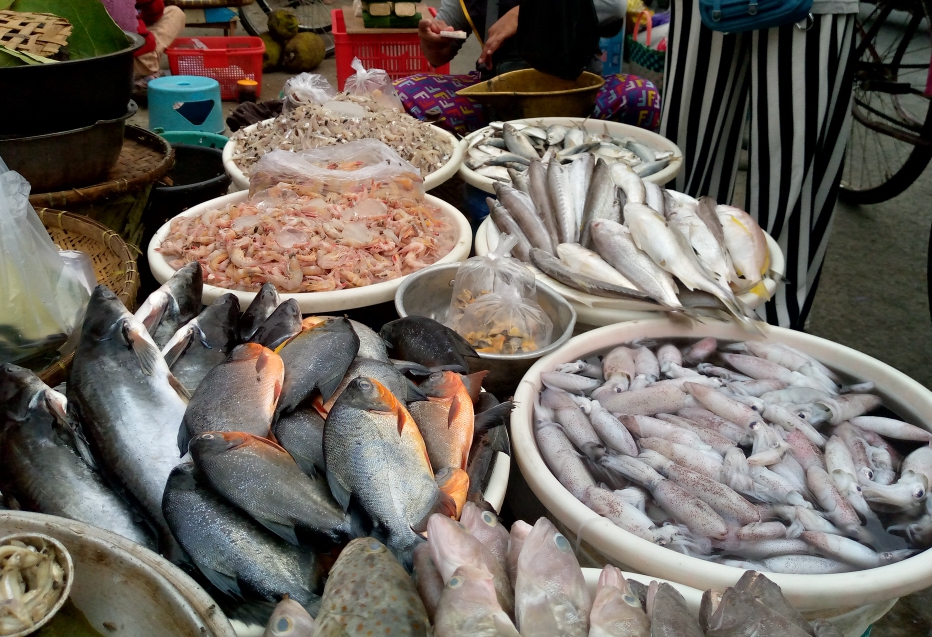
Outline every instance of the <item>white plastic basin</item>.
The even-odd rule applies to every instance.
[[[399,286],[406,277],[399,278],[363,287],[332,291],[289,294],[281,293],[281,300],[297,299],[302,313],[322,313],[357,308],[392,301]],[[448,203],[430,195],[426,195],[427,201],[450,219],[457,231],[457,240],[450,252],[442,257],[437,263],[450,263],[464,261],[469,255],[472,242],[472,233],[468,220],[454,207]],[[161,283],[167,281],[175,271],[157,250],[168,234],[171,220],[156,232],[148,247],[147,256],[153,276]],[[245,190],[223,196],[203,203],[189,209],[177,216],[196,216],[210,210],[244,202],[249,194]],[[203,302],[208,305],[225,293],[231,292],[237,296],[243,309],[254,299],[255,292],[233,290],[205,284],[203,288]]]

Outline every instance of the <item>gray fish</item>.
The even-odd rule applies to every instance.
[[[540,128],[533,126],[529,126],[520,130],[520,134],[521,134],[534,140],[546,141],[548,136],[546,131]]]
[[[354,320],[350,320],[351,325],[353,330],[359,339],[359,345],[357,356],[386,362],[390,361],[385,343],[378,334],[371,328],[361,323]]]
[[[588,152],[600,146],[601,142],[597,141],[593,141],[591,142],[586,142],[576,146],[570,147],[566,147],[557,153],[557,158],[561,159],[565,159]]]
[[[591,248],[591,223],[598,219],[609,219],[620,222],[620,218],[614,218],[614,206],[616,189],[612,178],[611,169],[608,163],[600,159],[596,163],[585,199],[581,224],[579,243],[585,247]]]
[[[285,367],[285,376],[278,407],[278,414],[290,412],[297,408],[315,389],[319,390],[323,399],[328,400],[339,385],[347,370],[357,355],[360,341],[347,318],[309,317],[305,322],[305,328],[278,350]]]
[[[717,204],[712,197],[706,196],[699,198],[696,213],[709,229],[716,240],[721,247],[723,252],[727,255],[727,250],[725,242],[724,231],[719,216],[714,212]]]
[[[546,129],[546,140],[549,145],[556,145],[562,143],[567,133],[567,127],[560,125],[552,125]]]
[[[520,164],[526,166],[530,163],[530,160],[525,157],[511,153],[506,153],[501,155],[490,158],[484,161],[482,165],[489,166],[507,166],[513,163]]]
[[[301,469],[311,477],[325,476],[326,467],[323,451],[323,444],[324,418],[312,407],[300,408],[289,414],[282,415],[273,426],[273,433],[279,444],[290,454]]]
[[[653,162],[657,160],[654,150],[644,144],[632,139],[626,142],[625,147],[629,150],[635,153],[642,162],[647,163]]]
[[[578,224],[568,176],[563,167],[557,162],[551,161],[548,166],[547,173],[548,192],[550,196],[551,206],[556,218],[559,243],[576,243],[578,236]]]
[[[811,629],[809,624],[798,611],[785,598],[780,587],[759,572],[753,571],[746,571],[733,588],[743,591],[754,597],[772,612],[780,615],[800,629],[811,634]]]
[[[487,200],[492,220],[499,231],[513,236],[517,239],[517,243],[511,250],[513,256],[526,263],[530,262],[530,251],[533,247],[517,223],[506,208],[495,200],[490,197]]]
[[[528,179],[530,208],[535,211],[543,225],[553,247],[559,244],[559,232],[556,213],[549,192],[546,166],[543,162],[535,161],[528,167]],[[533,246],[549,251],[546,245],[528,235]],[[505,201],[501,202],[511,210],[511,206]],[[502,200],[501,195],[498,200]],[[520,220],[516,215],[516,220]]]
[[[314,479],[305,474],[285,450],[268,440],[240,432],[212,432],[197,436],[190,442],[190,451],[195,463],[213,490],[247,513],[262,525],[294,545],[298,545],[295,529],[300,528],[311,532],[316,536],[338,543],[351,537],[349,520],[333,499],[324,481]]]
[[[388,547],[407,567],[411,566],[413,549],[424,540],[417,533],[423,531],[431,514],[438,511],[448,515],[456,515],[456,506],[452,499],[439,489],[427,457],[424,441],[412,417],[388,389],[372,379],[362,377],[353,380],[334,405],[327,418],[324,433],[324,450],[328,480],[332,492],[344,509],[348,509],[352,500],[357,501],[376,527],[388,535]]]
[[[645,302],[655,304],[660,303],[655,298],[638,290],[626,288],[596,279],[570,267],[560,260],[538,249],[532,249],[531,254],[532,263],[548,276],[572,288],[597,296]]]
[[[705,637],[699,624],[692,615],[682,595],[667,583],[660,584],[655,580],[649,585],[647,603],[648,611],[651,621],[651,637]]]
[[[706,637],[743,637],[751,634],[761,637],[805,637],[812,634],[810,630],[802,628],[782,616],[775,613],[763,603],[747,593],[733,588],[727,588],[716,605],[713,600],[706,605],[706,595],[703,596],[703,622],[707,627],[705,631]],[[705,593],[710,594],[712,590]]]
[[[146,327],[157,346],[161,349],[181,327],[197,316],[201,309],[202,302],[203,274],[199,262],[192,261],[176,271],[170,279],[146,299],[135,315]]]
[[[193,464],[187,463],[175,468],[168,479],[163,500],[164,515],[175,537],[207,579],[222,592],[236,598],[241,598],[248,591],[274,603],[286,595],[306,607],[317,602],[323,572],[314,553],[288,544],[259,525],[255,521],[212,491],[197,475]]]
[[[509,183],[509,177],[508,168],[501,166],[482,166],[484,167],[477,168],[475,172],[478,174],[500,182]]]
[[[273,284],[267,282],[263,285],[239,320],[239,331],[240,341],[245,342],[249,341],[262,324],[275,310],[281,304],[279,293]]]
[[[149,519],[159,532],[159,550],[173,558],[179,558],[162,514],[161,501],[168,475],[178,463],[177,435],[187,405],[187,393],[172,375],[165,361],[142,322],[129,313],[117,297],[103,285],[98,285],[91,296],[67,388],[69,402],[77,411],[92,449],[102,471]]]
[[[5,497],[15,501],[20,509],[76,520],[111,531],[153,550],[156,546],[153,532],[134,510],[111,490],[102,477],[83,460],[78,449],[86,442],[77,439],[76,425],[67,415],[67,404],[64,396],[51,389],[30,371],[12,364],[5,364],[0,369],[0,487]]]
[[[423,392],[391,363],[376,360],[357,356],[346,372],[340,384],[329,399],[323,405],[324,412],[329,412],[336,400],[353,379],[364,376],[376,379],[393,393],[404,404],[417,401],[424,401],[428,398]]]
[[[249,340],[249,342],[260,344],[274,351],[289,339],[301,332],[302,322],[300,307],[295,299],[288,299],[280,304],[257,329]]]
[[[638,176],[643,178],[658,173],[667,167],[670,163],[670,159],[666,159],[647,163],[643,163],[634,167],[633,170]]]
[[[586,135],[583,129],[577,127],[573,127],[566,130],[563,141],[563,148],[566,149],[575,147],[584,144]]]
[[[209,371],[224,361],[238,341],[238,321],[240,312],[239,301],[235,295],[228,293],[223,295],[178,331],[164,347],[163,354],[174,376],[179,380],[189,393],[193,393],[202,380]]]
[[[586,200],[592,180],[595,167],[595,157],[590,154],[586,154],[570,163],[568,171],[571,192],[576,215],[576,220],[577,232],[579,232],[583,217]]]
[[[395,359],[417,364],[432,371],[445,370],[468,373],[469,369],[468,358],[480,358],[472,346],[459,334],[442,324],[430,318],[418,316],[408,316],[386,323],[380,331],[380,335],[388,346]]]
[[[539,155],[529,140],[525,135],[521,135],[515,127],[510,124],[506,123],[503,129],[503,135],[506,146],[510,152],[530,160],[534,160],[539,159]]]
[[[528,193],[530,192],[529,179],[527,171],[520,171],[513,169],[508,169],[508,174],[514,187],[523,192]]]

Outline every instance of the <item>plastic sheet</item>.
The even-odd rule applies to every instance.
[[[366,70],[359,58],[354,58],[351,67],[357,71],[345,81],[344,92],[354,95],[369,95],[383,106],[405,112],[402,103],[387,72],[381,69],[372,69]]]
[[[508,288],[499,293],[490,293],[481,297],[467,307],[460,321],[458,331],[479,353],[496,354],[518,354],[536,351],[550,344],[553,328],[551,320],[535,300],[523,298],[515,288]]]
[[[285,84],[283,91],[283,111],[287,113],[299,106],[310,103],[324,104],[330,100],[336,95],[336,91],[322,75],[309,73],[302,73],[289,79]]]

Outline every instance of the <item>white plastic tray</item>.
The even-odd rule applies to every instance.
[[[392,301],[397,289],[405,277],[395,279],[363,287],[332,291],[288,294],[281,293],[281,300],[296,299],[303,313],[316,313],[352,309]],[[451,221],[457,230],[457,240],[450,252],[436,263],[449,263],[463,261],[470,255],[472,232],[468,221],[458,210],[448,203],[430,195],[426,195],[427,201],[440,209]],[[160,284],[166,282],[175,271],[156,250],[169,233],[170,220],[158,230],[148,246],[147,256],[153,275]],[[186,217],[199,215],[209,210],[243,202],[249,196],[245,190],[204,202],[178,215]],[[205,284],[203,288],[203,302],[208,305],[225,293],[231,292],[236,295],[244,309],[254,299],[255,292],[238,291]]]
[[[683,153],[673,142],[657,134],[638,127],[611,121],[581,118],[548,117],[514,120],[509,123],[518,123],[545,128],[552,125],[577,126],[581,124],[588,130],[598,133],[605,133],[615,136],[628,136],[644,143],[657,150],[674,152],[669,165],[661,171],[643,179],[661,185],[663,185],[673,180],[683,168]],[[459,170],[461,178],[471,185],[488,193],[494,194],[493,184],[495,180],[481,175],[461,163]],[[472,140],[488,131],[491,127],[487,127],[470,134],[461,141],[461,159]]]
[[[428,191],[442,184],[451,178],[461,166],[464,150],[459,139],[449,132],[436,126],[431,125],[436,133],[447,138],[453,149],[450,159],[438,169],[424,177],[424,188]],[[231,192],[249,189],[249,177],[233,162],[233,154],[235,146],[235,141],[231,140],[224,145],[222,159],[225,172],[232,179]],[[248,133],[254,131],[258,124],[254,124],[243,130]],[[271,122],[273,118],[260,123]]]

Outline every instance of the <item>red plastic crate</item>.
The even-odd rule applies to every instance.
[[[334,40],[337,71],[338,89],[342,91],[347,78],[355,73],[351,66],[353,59],[358,57],[366,69],[384,69],[392,80],[398,79],[420,73],[449,74],[449,64],[435,68],[431,66],[421,52],[418,33],[379,33],[373,28],[374,34],[347,34],[342,9],[333,9],[331,13],[332,19],[332,33]]]
[[[226,37],[210,36],[194,38],[186,37],[176,38],[166,50],[172,75],[193,75],[213,78],[219,82],[222,100],[234,100],[238,98],[237,81],[243,79],[252,79],[259,83],[258,92],[261,96],[263,55],[266,47],[260,37],[240,36]],[[208,48],[197,48],[194,43],[196,39]]]

